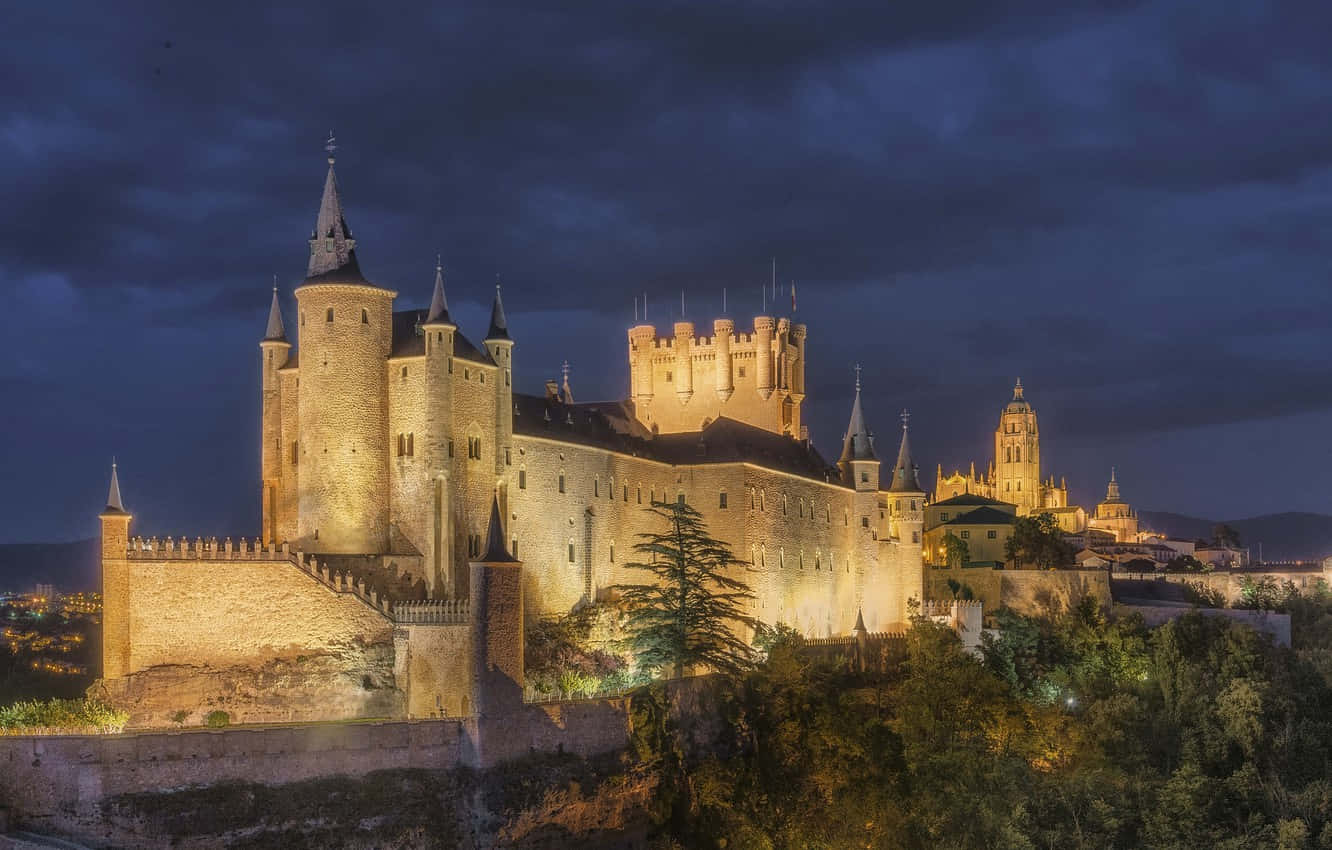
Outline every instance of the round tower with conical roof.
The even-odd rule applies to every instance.
[[[397,293],[369,282],[361,273],[352,236],[344,218],[330,143],[327,177],[310,246],[307,278],[294,292],[297,300],[300,371],[297,393],[299,439],[294,458],[299,466],[297,545],[308,551],[336,553],[382,553],[388,550],[389,508],[389,456],[384,443],[388,432],[387,361],[391,346],[393,300]]]
[[[450,315],[445,292],[442,262],[437,258],[431,306],[422,327],[425,345],[425,429],[424,458],[429,479],[429,517],[424,530],[424,556],[429,587],[439,596],[441,589],[453,589],[457,584],[453,568],[453,536],[450,483],[453,477],[453,461],[449,447],[453,436],[454,346],[457,327]]]
[[[496,432],[495,473],[497,478],[505,476],[507,453],[511,451],[513,439],[513,358],[514,342],[509,333],[500,287],[497,282],[488,332],[483,342],[487,352],[498,368],[495,392],[496,414],[495,422]],[[507,500],[501,500],[500,508],[507,511]]]
[[[260,343],[261,353],[261,415],[262,429],[261,452],[261,512],[262,516],[261,539],[266,543],[277,543],[281,500],[279,496],[283,471],[282,420],[282,401],[278,371],[288,362],[291,346],[286,337],[275,277],[266,332]]]

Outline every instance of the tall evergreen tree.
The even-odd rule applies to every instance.
[[[735,635],[738,628],[751,627],[754,620],[743,613],[743,603],[754,598],[747,584],[727,574],[730,569],[741,564],[724,542],[710,537],[700,513],[685,503],[657,502],[645,509],[662,519],[663,530],[640,534],[634,549],[643,560],[627,563],[626,568],[649,573],[654,581],[641,584],[626,584],[616,587],[627,607],[626,629],[630,646],[641,666],[680,677],[688,667],[699,665],[734,675],[751,665],[751,649]]]

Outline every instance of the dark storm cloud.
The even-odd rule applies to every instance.
[[[1327,243],[1332,211],[1332,64],[1326,50],[1327,4],[1238,2],[1205,10],[1186,2],[976,3],[638,3],[309,6],[151,4],[134,8],[24,4],[10,15],[0,78],[0,275],[15,296],[1,326],[14,352],[0,369],[0,388],[32,402],[5,426],[6,443],[45,448],[13,458],[12,475],[33,484],[4,536],[72,536],[86,526],[62,507],[76,490],[95,503],[104,457],[117,450],[144,472],[127,476],[162,522],[196,523],[217,515],[249,531],[255,452],[252,351],[274,273],[287,294],[300,276],[324,166],[319,145],[330,126],[340,137],[339,174],[364,270],[412,304],[425,304],[435,251],[445,255],[451,302],[482,323],[493,277],[502,274],[520,345],[520,383],[532,388],[568,358],[587,398],[623,392],[622,338],[633,294],[648,291],[656,323],[669,322],[684,288],[691,319],[704,324],[720,307],[722,287],[738,319],[757,311],[770,257],[778,256],[782,300],[794,275],[811,337],[809,420],[820,447],[834,453],[848,405],[850,364],[867,363],[868,407],[883,433],[893,435],[900,406],[914,408],[922,465],[983,456],[996,412],[1020,373],[1042,413],[1049,456],[1074,468],[1101,469],[1105,446],[1163,468],[1159,435],[1233,424],[1259,435],[1272,416],[1321,416],[1331,396]],[[202,452],[217,478],[211,488],[168,487],[157,472]],[[1289,507],[1332,509],[1324,497],[1290,489],[1309,468],[1267,471]],[[1259,509],[1245,494],[1197,493],[1198,504],[1154,504],[1202,512]],[[1189,498],[1160,475],[1138,483],[1144,500]],[[1168,459],[1180,467],[1209,461],[1202,438],[1196,456]]]

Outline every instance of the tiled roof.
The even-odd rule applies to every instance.
[[[409,310],[393,312],[393,336],[390,357],[422,356],[425,352],[424,336],[419,325],[426,319],[426,311],[418,310]],[[490,365],[496,365],[485,351],[476,347],[459,331],[454,331],[454,357]]]
[[[1015,515],[990,507],[981,507],[973,511],[968,512],[956,518],[943,523],[941,525],[980,525],[1015,524]]]

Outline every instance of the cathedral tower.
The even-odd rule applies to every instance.
[[[300,373],[297,396],[300,437],[295,457],[298,465],[298,546],[314,552],[347,553],[381,553],[388,550],[389,504],[389,455],[383,443],[389,430],[386,359],[391,348],[393,291],[376,286],[363,277],[355,253],[355,242],[343,216],[330,142],[329,167],[310,248],[307,278],[297,290]]]
[[[1019,378],[1015,385],[1013,398],[1003,410],[995,434],[995,464],[997,472],[993,497],[1018,506],[1018,514],[1025,515],[1043,507],[1040,468],[1039,434],[1036,413],[1024,397],[1022,384]]]

